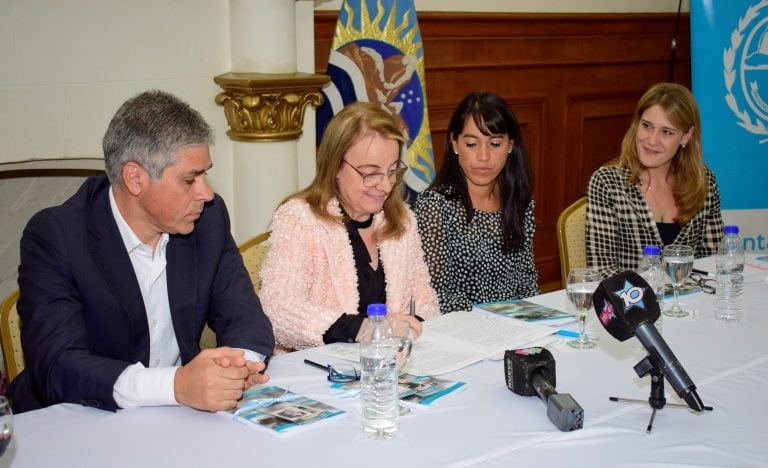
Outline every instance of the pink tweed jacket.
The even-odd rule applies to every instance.
[[[354,263],[352,247],[345,227],[340,224],[332,224],[317,218],[304,200],[293,199],[279,207],[272,220],[271,246],[260,273],[262,286],[259,294],[264,310],[272,322],[278,347],[300,349],[323,345],[322,335],[343,313],[356,314],[358,307],[357,274]],[[385,267],[387,304],[390,312],[408,313],[411,296],[416,302],[418,315],[426,319],[440,314],[436,293],[432,288],[413,214],[409,210],[406,233],[400,238],[382,241],[379,246],[380,262]],[[373,227],[379,229],[385,221],[383,211],[374,216]],[[329,202],[328,212],[341,216],[338,200]]]

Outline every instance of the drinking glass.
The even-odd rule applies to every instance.
[[[401,320],[395,320],[392,325],[393,333],[393,337],[395,341],[397,365],[398,369],[398,373],[403,373],[405,367],[409,362],[413,344],[413,334],[409,323]]]
[[[569,271],[566,283],[566,290],[568,298],[578,311],[579,315],[579,337],[568,342],[569,346],[579,349],[588,349],[596,346],[596,342],[587,336],[585,331],[587,313],[592,305],[592,297],[601,279],[601,277],[597,270],[586,268],[576,268]]]
[[[393,334],[393,338],[395,342],[396,357],[398,372],[398,376],[404,372],[404,369],[409,362],[413,344],[413,332],[408,322],[401,320],[393,320],[391,323]],[[410,408],[399,400],[400,416],[410,413]]]
[[[0,457],[3,455],[10,444],[13,431],[13,416],[10,403],[5,396],[0,396]]]
[[[690,314],[679,306],[679,288],[684,283],[691,273],[693,267],[694,257],[693,247],[685,245],[670,245],[664,247],[663,251],[664,263],[666,268],[666,272],[673,286],[673,303],[670,309],[663,311],[664,315],[672,317],[685,317]]]

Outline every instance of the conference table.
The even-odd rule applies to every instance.
[[[440,399],[432,409],[416,410],[401,419],[398,437],[387,441],[371,440],[362,436],[359,401],[338,399],[331,395],[324,373],[303,363],[304,358],[328,363],[328,357],[311,349],[275,357],[270,364],[271,383],[349,411],[349,417],[281,439],[223,416],[181,407],[130,408],[113,413],[67,403],[16,415],[13,442],[0,461],[0,466],[25,467],[149,467],[292,466],[365,467],[524,466],[768,466],[768,407],[765,400],[768,381],[768,284],[763,277],[753,278],[744,285],[744,313],[741,322],[725,323],[713,319],[714,296],[701,292],[680,297],[683,307],[694,311],[693,317],[663,319],[663,336],[696,385],[704,404],[714,408],[700,413],[668,404],[681,403],[668,383],[665,387],[668,405],[657,412],[652,432],[645,432],[651,412],[650,405],[612,402],[609,395],[647,400],[650,393],[650,377],[639,378],[632,367],[647,354],[635,337],[621,343],[606,333],[590,312],[588,331],[599,339],[597,350],[569,350],[559,342],[550,347],[556,360],[558,393],[570,393],[584,409],[584,428],[562,433],[547,418],[545,405],[536,397],[522,397],[507,390],[502,359],[485,360],[440,377],[467,383],[464,390]],[[570,309],[563,290],[530,298],[532,302],[560,309]]]

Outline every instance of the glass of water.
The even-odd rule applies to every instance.
[[[396,359],[397,363],[398,375],[405,372],[405,368],[409,362],[412,350],[414,338],[413,330],[408,322],[403,320],[391,320],[391,324],[393,332],[393,339],[395,343]],[[402,416],[410,413],[410,408],[400,400],[399,405],[400,415]]]
[[[569,300],[575,307],[579,314],[579,337],[568,342],[569,346],[579,349],[588,349],[596,346],[596,341],[586,336],[586,319],[587,313],[592,306],[592,297],[601,279],[601,277],[597,270],[586,268],[576,268],[569,271],[566,283],[566,292]]]
[[[693,247],[685,245],[670,245],[663,248],[663,255],[666,272],[673,287],[673,302],[671,308],[663,311],[664,315],[672,317],[685,317],[690,314],[679,306],[679,288],[687,279],[690,275],[693,267],[694,257]]]

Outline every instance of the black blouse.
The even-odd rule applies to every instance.
[[[675,240],[681,231],[682,226],[676,223],[665,223],[657,222],[657,227],[664,246],[672,244]]]
[[[361,222],[350,219],[345,222],[352,248],[358,278],[358,290],[359,300],[357,314],[343,314],[329,328],[323,335],[323,343],[344,342],[354,342],[363,320],[367,317],[367,305],[374,303],[386,303],[386,279],[383,264],[379,263],[377,269],[372,268],[370,254],[358,230],[371,227],[373,216],[366,221]]]

